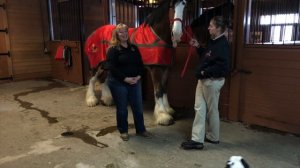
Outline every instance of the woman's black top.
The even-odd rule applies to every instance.
[[[230,51],[229,44],[225,36],[223,34],[222,36],[214,40],[209,40],[207,48],[198,48],[197,50],[200,57],[200,62],[197,67],[196,70],[196,77],[199,79],[215,78],[226,77],[226,76],[229,72],[230,67],[229,69],[230,61],[229,63]],[[201,74],[201,71],[203,71],[203,74]]]
[[[107,54],[106,68],[109,70],[111,75],[121,81],[124,81],[125,77],[135,77],[139,75],[142,76],[142,75],[144,71],[144,66],[142,60],[141,55],[138,49],[135,45],[130,44],[129,43],[127,48],[126,48],[120,45],[111,47],[108,49]]]

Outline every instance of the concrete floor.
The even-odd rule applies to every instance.
[[[129,115],[130,131],[130,140],[125,143],[121,140],[115,126],[115,107],[104,107],[100,105],[92,108],[85,106],[85,95],[86,87],[59,81],[47,80],[32,80],[28,81],[5,83],[0,84],[0,168],[127,168],[163,168],[167,167],[174,168],[223,168],[231,155],[242,155],[252,168],[300,168],[300,138],[292,135],[249,129],[240,123],[221,122],[221,141],[220,145],[205,144],[204,150],[200,151],[196,150],[188,151],[183,150],[178,146],[190,135],[192,118],[182,117],[177,119],[174,125],[165,127],[153,124],[152,107],[145,103],[145,122],[148,130],[155,135],[151,140],[135,136],[132,121],[133,116]],[[68,136],[68,132],[72,131],[73,135]],[[67,136],[61,136],[65,131]]]

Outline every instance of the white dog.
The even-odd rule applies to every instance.
[[[248,168],[250,167],[247,162],[242,158],[244,157],[238,156],[231,156],[229,160],[228,160],[225,168]]]

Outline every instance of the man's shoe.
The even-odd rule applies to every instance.
[[[221,142],[219,141],[215,141],[209,140],[209,139],[205,137],[204,141],[210,143],[215,144],[219,144]]]
[[[128,133],[122,133],[120,136],[123,141],[128,141],[129,140],[129,136]]]
[[[188,141],[182,143],[181,146],[183,149],[188,150],[192,149],[196,149],[200,150],[204,148],[204,147],[203,143],[197,142],[192,140],[188,140]]]
[[[190,142],[194,140],[188,140],[186,141],[181,143],[181,147],[182,147],[187,144],[192,143]]]
[[[138,133],[135,135],[147,138],[152,138],[153,136],[150,132],[146,131],[145,131],[141,133]]]

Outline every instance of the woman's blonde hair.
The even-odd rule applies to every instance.
[[[121,29],[126,29],[127,32],[128,30],[128,26],[122,23],[121,23],[117,25],[114,30],[112,34],[112,37],[110,41],[110,47],[117,46],[119,46],[121,42],[120,41],[119,36],[118,38],[118,33],[120,30]]]

